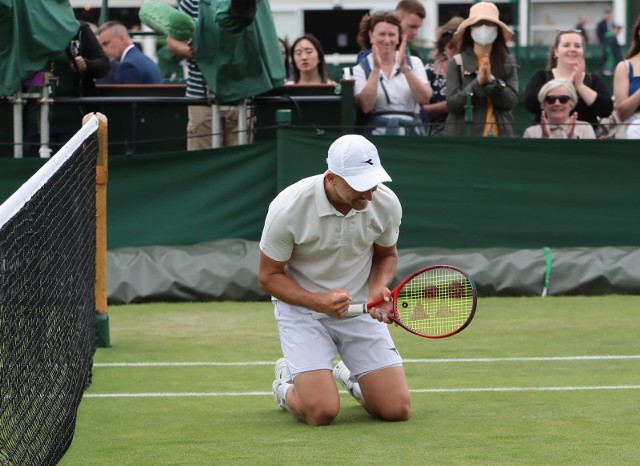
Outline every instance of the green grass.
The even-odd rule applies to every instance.
[[[564,465],[635,464],[640,455],[637,436],[640,413],[640,297],[611,296],[607,297],[490,298],[480,300],[476,318],[464,332],[446,340],[424,340],[398,328],[391,331],[406,362],[405,366],[412,394],[412,419],[405,423],[385,423],[371,419],[353,399],[343,393],[341,414],[330,427],[308,427],[276,408],[270,389],[273,376],[273,364],[178,366],[102,366],[107,363],[164,362],[272,362],[281,355],[271,303],[204,303],[135,305],[110,307],[111,348],[99,349],[95,358],[94,381],[80,407],[74,441],[60,465],[385,465]],[[581,356],[636,356],[635,358],[585,359]],[[154,394],[166,396],[127,397],[122,394]],[[109,398],[95,397],[100,394],[111,394]]]

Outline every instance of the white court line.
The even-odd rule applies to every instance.
[[[616,390],[640,390],[640,385],[610,385],[606,386],[568,386],[546,387],[496,387],[474,388],[456,388],[411,389],[410,393],[466,393],[489,392],[534,392],[557,391],[593,391]],[[159,398],[178,397],[182,398],[197,397],[230,397],[253,396],[273,396],[272,392],[260,391],[262,392],[198,392],[170,393],[166,392],[150,393],[85,393],[83,398]]]
[[[482,363],[505,362],[537,362],[554,361],[586,361],[609,360],[631,360],[640,359],[640,355],[594,355],[592,356],[571,356],[549,357],[515,357],[493,358],[468,358],[446,359],[404,359],[403,363],[416,363],[420,364],[439,363]],[[232,367],[274,365],[275,361],[222,362],[213,362],[125,362],[103,363],[94,363],[92,367],[188,367],[211,366],[230,366]]]

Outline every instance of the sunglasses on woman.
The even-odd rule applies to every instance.
[[[559,96],[551,95],[547,95],[544,100],[548,104],[553,104],[558,100],[561,104],[565,104],[570,101],[570,96],[566,95],[557,95]]]

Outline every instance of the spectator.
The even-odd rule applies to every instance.
[[[211,107],[207,105],[189,105],[187,108],[188,112],[187,135],[187,151],[207,149],[212,148],[212,114]],[[205,79],[194,58],[193,45],[192,41],[184,42],[167,36],[167,47],[174,55],[187,59],[186,98],[203,99],[207,97],[208,90]],[[197,20],[200,0],[178,0],[178,10],[188,15],[194,22]],[[234,115],[229,115],[229,111],[221,111],[224,127],[230,126],[225,118],[232,119]],[[237,115],[234,119],[237,123]]]
[[[455,55],[453,60],[449,61],[446,77],[447,91],[446,97],[449,114],[446,121],[445,136],[461,136],[465,135],[505,137],[514,136],[514,118],[512,112],[518,101],[518,88],[517,65],[506,44],[513,37],[513,32],[499,18],[499,12],[495,4],[487,2],[475,3],[470,9],[469,17],[462,22],[453,37],[460,43],[460,54]]]
[[[425,70],[433,92],[433,94],[428,104],[423,105],[423,109],[427,115],[427,120],[429,123],[429,135],[442,135],[444,131],[447,116],[446,89],[446,73],[449,61],[454,55],[458,53],[458,43],[453,37],[458,27],[464,19],[460,17],[453,17],[436,31],[436,43],[431,55],[432,61],[426,63]]]
[[[579,32],[582,36],[583,37],[585,46],[589,44],[589,38],[588,34],[586,30],[586,25],[588,21],[586,17],[584,16],[580,16],[579,19],[578,23],[575,27],[575,30]]]
[[[289,55],[289,49],[287,44],[285,40],[281,38],[278,39],[286,74],[285,81],[292,81],[292,68],[291,61]]]
[[[611,10],[608,9],[603,12],[603,19],[597,24],[596,31],[598,39],[602,49],[602,74],[605,76],[611,76],[615,67],[622,59],[621,49],[617,39],[617,35],[620,31],[621,27],[613,22]]]
[[[626,134],[627,138],[639,138],[633,134],[640,131],[636,126],[640,124],[640,15],[633,26],[631,37],[631,42],[626,56],[626,60],[619,62],[615,69],[613,86],[614,90],[615,106],[619,117],[628,127]]]
[[[420,58],[418,51],[414,48],[412,44],[420,29],[426,16],[426,11],[420,0],[400,0],[395,9],[395,13],[400,19],[402,35],[406,36],[407,46],[407,50],[409,54]]]
[[[325,61],[323,49],[320,43],[316,37],[310,34],[305,34],[294,41],[290,51],[293,58],[292,76],[292,80],[285,83],[288,85],[336,84],[330,78]]]
[[[91,24],[80,21],[77,33],[70,41],[66,49],[51,60],[48,67],[53,77],[51,81],[54,85],[52,90],[56,97],[92,97],[97,95],[95,79],[106,75],[109,70],[109,61],[91,28]],[[91,106],[84,105],[79,107],[73,106],[55,106],[50,108],[50,147],[54,152],[67,142],[81,127],[83,116],[89,112],[99,110]],[[27,110],[24,139],[27,144],[25,156],[37,156],[37,148],[40,136],[37,120],[38,108],[33,107]]]
[[[394,13],[381,12],[371,15],[365,15],[360,24],[357,42],[365,49],[372,49],[370,53],[353,69],[355,82],[354,90],[356,106],[366,115],[366,126],[374,127],[372,135],[427,135],[420,117],[420,105],[427,103],[431,97],[432,92],[428,82],[422,61],[417,57],[406,55],[407,40],[401,37],[400,20]]]
[[[589,122],[596,129],[598,122],[598,118],[608,117],[613,111],[613,104],[610,93],[601,77],[594,73],[588,73],[585,69],[583,37],[577,32],[570,30],[558,32],[553,46],[550,51],[547,69],[534,72],[531,76],[525,90],[525,106],[528,111],[533,114],[535,123],[540,123],[540,110],[537,96],[543,84],[553,78],[571,81],[574,85],[578,94],[578,102],[574,109],[578,114],[581,120]]]
[[[558,79],[553,79],[544,84],[538,93],[538,97],[541,107],[541,123],[526,129],[523,135],[524,138],[574,139],[596,139],[595,133],[589,122],[579,121],[577,112],[570,115],[571,110],[576,104],[578,99],[576,90],[572,82]]]
[[[125,27],[120,23],[116,21],[108,21],[99,27],[97,33],[101,44],[110,60],[120,62],[117,68],[114,84],[163,84],[162,74],[158,66],[148,57],[141,52],[134,44]]]

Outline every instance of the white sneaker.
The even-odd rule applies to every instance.
[[[333,377],[340,385],[346,389],[348,393],[352,396],[359,402],[361,402],[361,396],[359,388],[356,383],[351,380],[351,374],[345,363],[341,361],[333,368]]]
[[[286,398],[281,395],[280,388],[281,384],[291,384],[292,380],[290,372],[287,364],[285,358],[281,358],[276,361],[275,368],[275,379],[272,385],[272,388],[277,405],[281,409],[286,410],[288,409],[286,401]]]
[[[275,364],[275,380],[280,379],[288,383],[292,383],[292,378],[285,358],[279,358]]]

